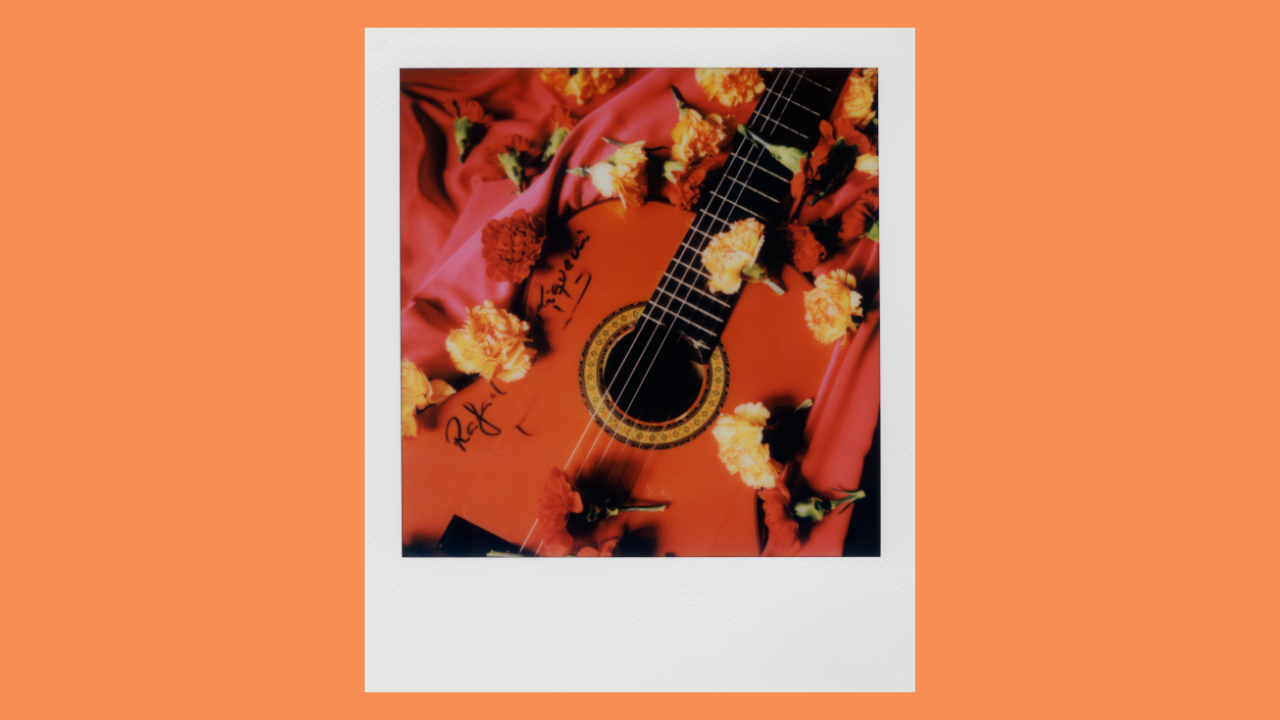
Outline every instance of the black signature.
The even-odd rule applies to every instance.
[[[551,285],[549,289],[540,285],[538,289],[539,299],[534,312],[540,314],[544,307],[549,307],[560,312],[566,312],[557,302],[561,296],[574,299],[573,295],[567,288],[570,283],[569,272],[575,268],[574,261],[578,260],[582,249],[591,237],[584,235],[578,243],[570,249],[569,256],[562,261],[562,267],[558,269],[556,282]],[[576,299],[580,302],[590,284],[591,274],[586,271],[580,271],[571,283],[575,285],[581,284],[585,276],[586,282]]]
[[[465,453],[466,445],[477,431],[484,435],[491,436],[499,435],[503,431],[484,417],[484,413],[491,407],[492,403],[488,402],[483,402],[478,410],[472,402],[466,402],[462,407],[476,419],[466,422],[465,429],[461,420],[457,416],[450,418],[445,429],[445,438],[447,442],[452,442]],[[454,436],[450,437],[451,428]]]

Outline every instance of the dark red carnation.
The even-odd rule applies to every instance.
[[[541,217],[529,214],[522,208],[506,219],[489,221],[481,231],[482,253],[486,263],[486,275],[492,280],[519,283],[527,277],[537,260],[546,237],[545,223]]]
[[[818,179],[829,158],[831,150],[835,145],[836,141],[831,124],[824,120],[820,122],[820,141],[808,158],[801,161],[800,171],[794,174],[791,183],[793,197],[798,199],[804,196],[808,190]]]
[[[785,484],[779,481],[775,487],[758,491],[758,495],[763,503],[763,508],[768,535],[766,545],[761,555],[766,557],[795,556],[802,549],[798,537],[798,523],[790,514],[790,494]]]
[[[711,156],[701,158],[691,161],[684,170],[674,175],[676,181],[667,183],[664,188],[664,194],[672,204],[686,210],[692,210],[700,198],[700,189],[708,174],[723,167],[729,158],[727,152]]]
[[[574,538],[567,530],[568,514],[583,512],[584,508],[581,496],[572,489],[564,472],[558,468],[553,468],[546,481],[539,497],[539,510],[537,524],[541,548],[536,552],[545,556],[554,557],[563,557],[573,550]]]
[[[826,256],[826,249],[818,240],[810,228],[802,223],[793,221],[782,227],[780,231],[790,250],[793,264],[797,269],[803,272],[812,272]]]
[[[879,198],[878,189],[873,188],[868,190],[848,209],[842,215],[839,236],[840,241],[844,244],[852,243],[868,231],[878,218],[878,206]]]

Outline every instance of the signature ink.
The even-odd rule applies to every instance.
[[[467,421],[465,426],[458,416],[451,417],[445,428],[445,440],[454,444],[462,451],[466,451],[465,445],[470,442],[476,432],[489,436],[499,435],[503,431],[484,417],[485,412],[491,407],[492,403],[486,402],[482,403],[478,410],[473,402],[468,402],[463,405],[464,409],[473,416],[475,420]]]

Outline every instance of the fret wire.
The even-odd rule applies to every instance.
[[[735,178],[728,178],[733,182],[741,185],[776,204],[780,201],[775,197],[769,195]]]
[[[715,297],[712,294],[669,274],[669,272],[663,276],[664,280],[672,280],[693,290],[703,295],[708,299],[727,308],[729,304]],[[661,281],[658,287],[661,288]]]
[[[716,338],[716,333],[691,320],[680,315],[673,310],[651,301],[647,304],[646,308],[655,308],[671,315],[675,318],[688,324],[700,330],[708,335],[712,339]]]
[[[697,310],[719,322],[724,322],[725,319],[709,311],[704,309],[699,306],[688,302],[684,299],[679,297],[667,290],[661,287],[660,283],[656,291],[669,295],[678,301]]]
[[[719,195],[713,191],[711,194],[718,197],[743,210],[760,220],[764,220],[764,218],[752,210],[725,197]]]
[[[681,265],[683,265],[687,268],[693,270],[697,276],[709,278],[710,276],[701,269],[682,260],[678,256],[673,258],[673,261]]]
[[[733,224],[712,211],[716,200],[736,206],[759,218],[761,216],[716,191],[722,190],[726,180],[737,184],[741,187],[751,188],[754,192],[760,192],[741,179],[744,165],[730,162],[725,169],[715,189],[709,193],[713,197],[691,225],[689,229],[708,238],[713,236],[698,225],[707,222],[718,222],[727,227]],[[682,257],[685,250],[693,250],[695,257],[691,259],[695,261],[702,250],[690,244],[687,237],[681,244],[673,261],[687,269],[670,271],[663,277],[672,279],[710,299],[721,302],[696,286],[683,281],[689,277],[689,270],[693,270],[695,279],[702,276],[695,266],[685,262]],[[751,155],[755,152],[764,152],[754,142],[747,146],[743,152],[742,140],[739,145],[740,152],[733,154],[733,158],[742,160],[751,168],[747,170],[746,179],[749,180],[757,168],[779,180],[785,181],[789,187],[790,182],[785,178],[764,168],[752,160]],[[711,338],[715,338],[716,334],[682,316],[655,299],[649,305],[674,316],[707,333]],[[658,289],[659,293],[669,295],[686,304],[692,304],[662,287],[660,282]],[[717,317],[723,325],[724,321],[695,303],[694,308],[712,317]],[[776,99],[782,95],[775,92],[776,98],[770,98],[776,108]],[[790,81],[790,77],[782,82],[784,88]],[[765,111],[763,115],[768,120],[772,120]],[[690,299],[699,297],[690,294]],[[739,189],[739,200],[743,192]],[[773,119],[776,124],[782,124]]]
[[[803,73],[800,73],[800,78],[804,80],[821,88],[829,92],[832,92],[832,90],[824,85],[813,80],[803,75]]]

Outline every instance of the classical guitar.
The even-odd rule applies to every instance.
[[[742,218],[755,218],[770,226],[784,220],[791,205],[790,172],[761,146],[739,132],[722,173],[708,179],[694,214],[657,201],[625,209],[616,199],[588,206],[554,226],[523,298],[521,315],[535,327],[538,352],[532,370],[517,383],[474,381],[433,412],[417,438],[403,444],[403,528],[405,543],[439,538],[455,515],[525,552],[535,553],[539,496],[550,468],[562,468],[586,502],[600,505],[666,505],[665,511],[626,513],[625,533],[644,542],[646,554],[690,556],[756,556],[761,543],[755,491],[726,472],[709,429],[719,413],[749,402],[793,406],[815,395],[833,350],[817,341],[804,323],[803,292],[813,287],[806,277],[787,265],[774,278],[788,291],[780,296],[763,284],[746,284],[738,294],[709,292],[700,256],[709,239]],[[746,127],[771,143],[808,149],[817,144],[819,121],[828,117],[849,70],[778,70],[767,74],[768,85]]]

